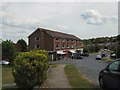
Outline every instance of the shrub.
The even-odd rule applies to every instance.
[[[107,57],[103,57],[102,60],[107,63],[111,62],[111,59]]]
[[[47,76],[48,63],[46,62],[48,61],[47,54],[45,51],[39,50],[35,50],[33,51],[21,53],[16,57],[13,65],[12,71],[13,77],[14,75],[14,80],[16,84],[19,88],[22,88],[22,90],[24,89],[25,90],[31,90],[35,87],[33,86],[40,85],[41,85],[46,78]]]

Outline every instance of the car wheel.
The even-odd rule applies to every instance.
[[[104,89],[106,88],[102,77],[100,77],[99,80],[99,86]]]

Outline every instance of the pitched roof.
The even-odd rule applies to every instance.
[[[75,35],[63,33],[62,32],[54,31],[42,28],[38,28],[37,30],[43,30],[48,34],[53,37],[63,38],[70,39],[80,40],[81,39],[75,36]],[[34,32],[29,36],[30,37]]]
[[[52,31],[47,29],[43,29],[41,30],[46,30],[44,31],[53,37],[57,37],[69,39],[73,39],[80,40],[79,38],[74,35],[70,34],[68,34],[56,31]]]

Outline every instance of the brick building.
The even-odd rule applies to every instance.
[[[36,30],[30,35],[28,37],[29,50],[37,49],[49,51],[47,52],[56,52],[58,54],[64,54],[68,51],[73,52],[75,52],[75,50],[80,50],[83,46],[81,40],[77,37],[71,34],[68,34],[55,31],[48,30],[48,29],[39,28]]]

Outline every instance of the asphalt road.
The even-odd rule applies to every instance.
[[[92,82],[96,85],[98,85],[98,75],[101,70],[107,65],[106,63],[100,60],[95,60],[96,55],[91,55],[93,56],[85,57],[80,61],[79,61],[76,65],[80,72],[81,73]]]
[[[107,64],[104,62],[100,60],[95,60],[96,55],[92,55],[88,57],[85,57],[82,59],[77,60],[73,59],[66,60],[62,60],[49,62],[51,64],[75,64],[78,69],[80,72],[82,74],[89,80],[93,83],[98,86],[98,77],[99,71],[103,69]]]

